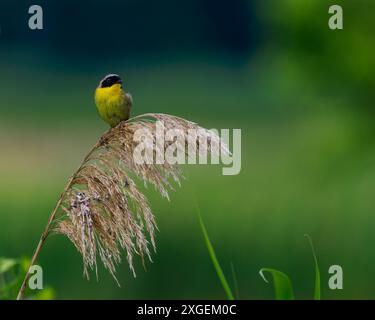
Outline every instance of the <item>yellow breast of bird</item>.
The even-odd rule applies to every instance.
[[[128,119],[130,106],[127,100],[126,95],[119,84],[112,85],[114,86],[103,88],[97,88],[95,92],[95,100],[98,111],[103,120],[110,124],[112,127],[117,125],[120,122]]]

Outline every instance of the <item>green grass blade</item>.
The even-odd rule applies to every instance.
[[[232,276],[234,289],[234,296],[238,301],[240,298],[240,290],[238,289],[238,285],[236,269],[235,270],[234,265],[232,261],[230,263],[230,268],[232,272]]]
[[[206,246],[208,250],[210,257],[215,269],[222,286],[227,296],[228,300],[234,300],[234,297],[229,285],[227,281],[220,265],[218,261],[213,247],[208,235],[206,228],[199,212],[198,210],[198,215],[200,224],[205,240]]]
[[[265,276],[264,277],[264,272],[267,272],[271,274],[273,279],[273,283],[275,292],[275,299],[278,300],[294,300],[294,296],[292,284],[290,278],[284,273],[280,271],[274,269],[268,268],[262,268],[259,273],[263,279],[266,283],[269,283]]]
[[[315,251],[311,237],[309,235],[305,234],[305,236],[308,240],[311,248],[314,260],[315,266],[315,283],[314,296],[314,300],[320,300],[321,298],[321,285],[320,272],[318,263]]]

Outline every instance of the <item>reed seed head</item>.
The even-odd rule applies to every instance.
[[[194,129],[208,137],[208,144],[205,148],[210,148],[210,153],[228,153],[228,149],[220,140],[218,136],[194,123],[181,118],[163,114],[145,114],[125,121],[110,129],[102,136],[93,151],[89,153],[69,184],[67,191],[63,193],[60,209],[55,221],[55,231],[68,237],[82,255],[84,268],[84,275],[89,279],[89,271],[94,270],[97,276],[97,256],[116,280],[116,267],[121,261],[121,251],[125,251],[128,264],[132,273],[136,276],[133,261],[135,255],[140,256],[144,265],[145,257],[151,261],[150,247],[156,251],[155,238],[156,222],[148,201],[144,195],[137,187],[135,178],[146,184],[152,184],[163,197],[169,198],[168,191],[173,189],[174,184],[180,184],[182,174],[177,164],[172,164],[165,162],[160,164],[150,163],[140,164],[134,161],[133,156],[137,144],[132,137],[138,129],[148,129],[153,133],[152,144],[148,146],[154,156],[159,150],[155,146],[155,121],[162,121],[165,130],[178,129],[184,131],[185,139],[189,139],[187,133],[189,129]],[[182,143],[177,143],[177,148],[187,153],[186,145]],[[166,148],[171,142],[166,142],[164,146],[158,146]],[[199,152],[207,152],[203,147]]]

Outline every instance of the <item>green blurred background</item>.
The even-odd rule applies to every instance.
[[[206,249],[198,221],[194,201],[196,197],[213,244],[225,272],[230,281],[230,262],[236,267],[241,299],[273,299],[272,287],[263,282],[258,273],[260,267],[273,267],[290,275],[298,298],[311,299],[314,285],[313,258],[304,234],[308,233],[314,242],[322,273],[322,297],[326,299],[357,298],[375,298],[374,201],[375,175],[374,111],[375,91],[375,2],[371,0],[331,1],[320,0],[212,1],[207,0],[159,1],[132,0],[128,1],[2,1],[0,5],[0,256],[15,257],[32,254],[49,215],[67,179],[107,126],[97,115],[93,101],[93,92],[98,82],[105,74],[114,72],[123,75],[126,89],[134,96],[133,115],[149,112],[169,113],[195,121],[208,128],[242,128],[242,172],[236,176],[221,176],[221,166],[186,166],[187,179],[181,189],[173,193],[170,202],[160,198],[153,190],[147,190],[160,230],[157,235],[157,252],[145,271],[137,260],[137,279],[133,278],[125,262],[117,270],[122,287],[118,288],[106,271],[100,268],[100,282],[83,279],[81,257],[67,239],[61,236],[49,237],[38,262],[43,266],[45,285],[53,286],[59,299],[93,298],[97,299],[176,298],[225,298]],[[41,4],[44,10],[44,31],[32,31],[27,28],[28,9],[31,4]],[[328,28],[328,6],[341,3],[344,11],[344,30],[334,32]],[[334,264],[342,265],[344,272],[344,290],[334,292],[328,288],[328,267]]]

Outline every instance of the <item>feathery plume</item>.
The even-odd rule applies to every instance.
[[[147,184],[153,185],[160,194],[169,200],[168,191],[173,189],[173,184],[180,185],[180,181],[183,176],[177,164],[171,164],[168,160],[158,164],[154,161],[143,163],[135,162],[133,156],[138,143],[133,137],[138,130],[147,130],[151,134],[145,146],[145,154],[151,154],[154,160],[158,153],[163,152],[172,142],[164,140],[163,145],[158,145],[156,134],[156,121],[162,122],[164,132],[173,129],[177,129],[184,134],[184,141],[173,141],[177,149],[188,156],[187,143],[193,143],[198,148],[198,155],[202,153],[221,154],[229,154],[228,148],[217,135],[193,122],[177,117],[165,114],[154,114],[150,113],[132,118],[122,122],[107,131],[87,155],[78,169],[70,178],[53,211],[32,260],[34,262],[46,238],[51,231],[67,236],[81,254],[83,259],[84,274],[88,279],[90,270],[94,270],[97,276],[97,261],[98,257],[117,282],[116,267],[121,261],[121,251],[124,250],[130,270],[136,276],[133,261],[135,255],[140,256],[144,265],[146,257],[151,261],[150,247],[156,251],[155,238],[156,222],[147,199],[137,187],[135,180],[137,178]],[[187,133],[193,129],[198,134],[193,137]],[[18,298],[22,297],[25,283],[21,289]],[[203,145],[198,144],[203,140],[208,142]]]
[[[121,123],[103,135],[98,145],[76,173],[69,188],[66,192],[61,204],[61,216],[57,224],[56,231],[67,236],[82,255],[84,264],[84,274],[89,277],[88,269],[97,269],[96,258],[98,253],[104,265],[116,280],[115,267],[121,260],[121,253],[120,248],[125,250],[128,264],[135,277],[133,258],[135,254],[140,256],[143,263],[146,256],[151,261],[149,245],[155,250],[155,231],[157,227],[154,216],[146,198],[138,189],[131,175],[133,173],[146,184],[150,183],[159,191],[161,195],[169,199],[168,190],[173,189],[173,182],[180,184],[182,174],[177,164],[170,164],[167,160],[159,164],[152,163],[137,164],[133,158],[134,150],[137,146],[137,142],[132,138],[138,129],[146,129],[154,135],[150,138],[153,144],[145,147],[151,149],[155,159],[157,152],[163,152],[156,149],[155,120],[162,121],[165,131],[172,129],[183,130],[187,142],[188,136],[188,130],[195,130],[208,139],[207,150],[200,148],[200,152],[220,153],[220,147],[225,154],[229,152],[218,136],[194,123],[184,119],[164,114],[146,114]],[[177,149],[183,150],[187,154],[186,143],[176,141]],[[198,133],[197,142],[201,138]],[[167,148],[168,144],[161,147]]]

